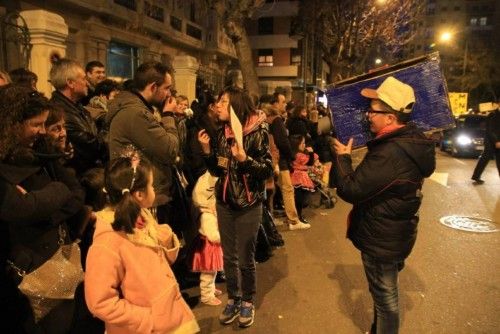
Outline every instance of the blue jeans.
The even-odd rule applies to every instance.
[[[397,334],[399,329],[399,315],[398,292],[398,273],[404,268],[404,261],[383,262],[378,259],[363,253],[361,254],[365,272],[369,285],[369,290],[372,296],[374,303],[374,320],[371,329],[371,334]]]

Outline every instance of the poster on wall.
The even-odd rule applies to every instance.
[[[354,138],[353,148],[365,147],[367,141],[372,139],[373,135],[369,130],[369,126],[366,116],[366,112],[369,108],[370,100],[360,95],[362,88],[369,88],[376,89],[388,76],[392,76],[409,85],[414,89],[416,101],[412,112],[410,121],[414,123],[424,131],[435,131],[453,127],[455,123],[450,106],[446,81],[441,70],[438,52],[399,63],[381,70],[347,79],[336,83],[330,86],[326,93],[332,113],[332,120],[338,139],[346,144],[350,137]]]

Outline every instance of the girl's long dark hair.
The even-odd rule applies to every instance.
[[[300,152],[299,149],[299,147],[303,140],[305,140],[305,137],[302,135],[291,135],[289,138],[289,140],[292,152],[292,157],[295,159],[296,154]]]
[[[133,157],[120,157],[109,162],[105,172],[105,187],[110,203],[115,209],[114,221],[111,225],[115,231],[123,231],[127,233],[134,233],[134,229],[135,223],[140,214],[141,208],[137,201],[133,198],[132,194],[137,191],[145,191],[147,187],[150,173],[152,169],[151,164],[142,158],[134,169]]]
[[[223,94],[228,94],[230,99],[230,103],[234,110],[242,125],[244,125],[255,108],[253,101],[249,94],[242,89],[234,86],[227,86],[223,91],[220,96]]]

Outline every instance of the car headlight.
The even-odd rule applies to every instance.
[[[456,140],[457,144],[464,146],[469,145],[473,142],[472,141],[471,138],[465,135],[459,135]]]

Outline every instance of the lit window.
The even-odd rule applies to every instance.
[[[258,66],[267,66],[272,67],[273,65],[273,50],[271,49],[259,49],[258,52]]]
[[[481,17],[479,21],[479,25],[482,26],[486,26],[487,24],[487,17]]]
[[[290,60],[291,65],[297,65],[297,66],[301,64],[301,50],[300,50],[297,48],[293,48],[289,51],[291,51],[291,62]]]
[[[476,26],[477,24],[477,20],[478,22],[477,18],[471,18],[470,21],[470,25],[472,26]]]

